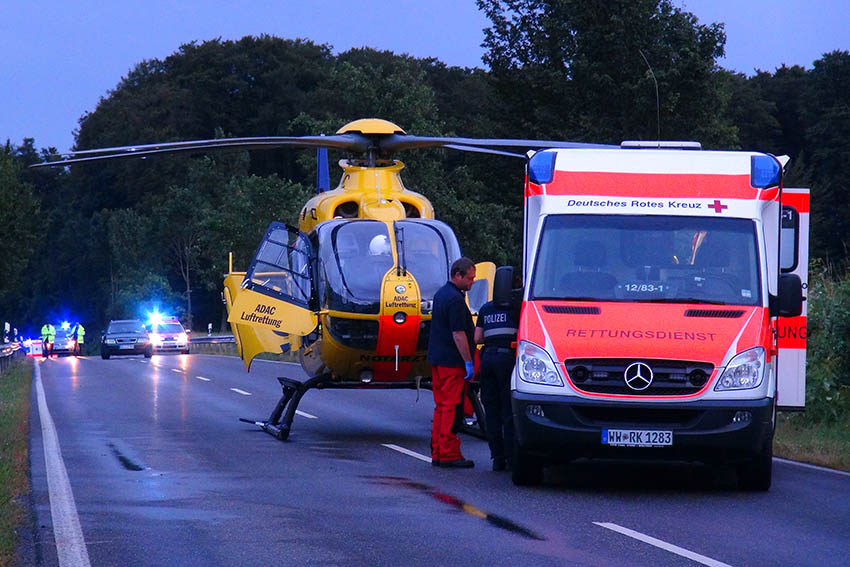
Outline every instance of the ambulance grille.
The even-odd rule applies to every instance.
[[[586,314],[597,315],[601,312],[599,307],[571,306],[547,305],[543,305],[543,310],[548,313],[567,314]]]
[[[721,318],[738,318],[744,315],[744,310],[725,310],[693,309],[689,309],[685,311],[685,317],[698,317]]]
[[[708,381],[714,369],[713,365],[695,361],[674,361],[658,359],[613,359],[566,359],[564,363],[569,377],[578,390],[587,393],[644,396],[679,396],[693,394],[700,391]],[[625,375],[626,369],[635,362],[641,362],[649,366],[652,371],[652,381],[649,386],[642,390],[633,389],[626,384]]]

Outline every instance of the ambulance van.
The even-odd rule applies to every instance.
[[[773,437],[778,409],[803,409],[805,401],[806,289],[808,253],[808,190],[783,188],[782,176],[788,158],[744,151],[702,151],[696,143],[652,143],[652,150],[627,141],[618,149],[560,149],[539,151],[529,159],[525,198],[524,233],[524,294],[512,388],[516,433],[513,480],[518,486],[541,483],[545,466],[583,458],[684,460],[735,466],[740,488],[767,491],[771,483]]]

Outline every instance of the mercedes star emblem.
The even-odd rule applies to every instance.
[[[638,391],[644,390],[651,385],[653,378],[653,373],[650,367],[646,364],[642,362],[634,362],[627,367],[624,372],[624,377],[626,385],[632,389]]]

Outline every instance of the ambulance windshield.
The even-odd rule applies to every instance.
[[[545,220],[532,277],[530,299],[575,299],[609,301],[761,305],[761,296],[756,234],[753,221],[746,219],[689,217],[603,215],[551,215]]]

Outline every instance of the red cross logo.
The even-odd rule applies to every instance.
[[[722,203],[718,200],[714,200],[714,202],[713,203],[708,205],[708,208],[712,208],[714,209],[716,213],[720,213],[725,209],[729,207],[726,205],[720,204]]]

